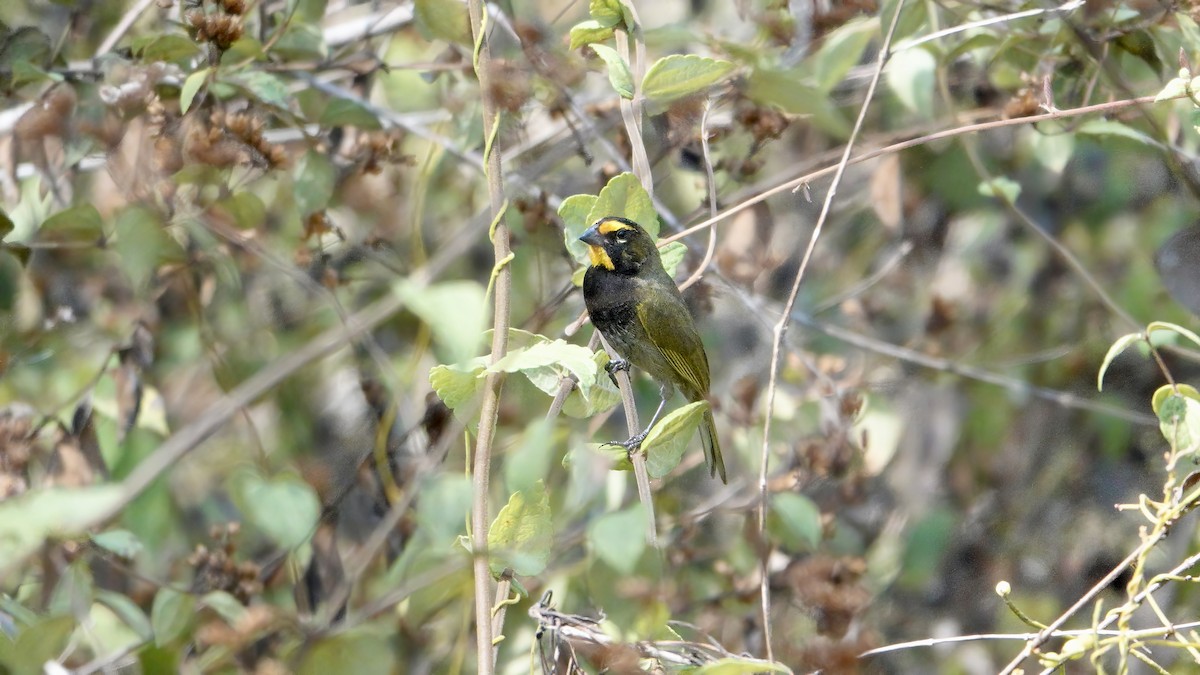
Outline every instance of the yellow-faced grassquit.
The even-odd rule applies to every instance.
[[[653,238],[635,222],[620,217],[605,217],[593,224],[579,239],[588,245],[591,265],[584,275],[583,292],[586,306],[592,322],[611,346],[626,361],[609,364],[620,369],[631,364],[649,374],[660,386],[661,402],[646,430],[619,445],[632,449],[641,443],[677,388],[690,402],[704,400],[709,393],[710,373],[707,357],[699,334],[677,286],[665,270]],[[726,483],[726,474],[712,411],[706,410],[699,429],[710,476],[718,476]]]

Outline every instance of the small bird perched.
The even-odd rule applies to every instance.
[[[609,364],[614,369],[627,368],[631,364],[645,371],[660,385],[661,403],[644,431],[621,444],[629,449],[639,446],[677,388],[691,402],[704,400],[709,393],[710,375],[708,360],[699,334],[677,286],[665,270],[653,238],[638,223],[619,217],[604,217],[593,224],[580,238],[589,248],[590,266],[584,275],[583,292],[586,306],[592,322],[611,346],[625,360]],[[706,410],[699,429],[710,476],[719,475],[722,482],[728,482],[712,411]]]

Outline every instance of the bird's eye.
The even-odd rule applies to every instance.
[[[627,233],[623,232],[619,232],[614,236],[618,242],[626,242],[628,238]]]

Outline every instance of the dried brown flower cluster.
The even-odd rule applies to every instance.
[[[359,163],[363,172],[368,174],[377,175],[381,173],[386,165],[394,165],[412,166],[415,162],[413,156],[400,152],[404,134],[398,129],[375,131],[363,134],[359,138],[353,154],[354,160]]]
[[[261,118],[250,112],[227,113],[220,109],[215,109],[207,117],[198,114],[185,116],[182,151],[186,157],[198,162],[221,168],[237,165],[249,165],[265,169],[276,168],[287,164],[287,154],[283,147],[270,143],[263,135],[264,124]]]
[[[73,87],[66,85],[58,85],[46,92],[40,101],[32,106],[18,119],[13,128],[14,135],[23,141],[40,141],[48,137],[65,135],[69,125],[70,118],[78,101]]]
[[[217,590],[227,591],[245,605],[263,591],[263,585],[259,578],[261,568],[252,561],[235,562],[234,557],[236,547],[233,540],[241,527],[236,523],[230,523],[223,526],[214,526],[209,536],[220,545],[213,550],[199,543],[187,562],[194,570],[192,590],[197,593],[205,593]]]
[[[245,0],[220,0],[216,11],[206,12],[201,5],[185,13],[185,21],[192,38],[198,42],[211,44],[220,51],[225,51],[243,35],[243,28],[241,16],[245,11],[246,7]]]

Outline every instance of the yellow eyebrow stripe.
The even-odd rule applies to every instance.
[[[621,230],[633,229],[631,225],[615,220],[609,219],[600,221],[598,230],[600,234],[605,235]]]

